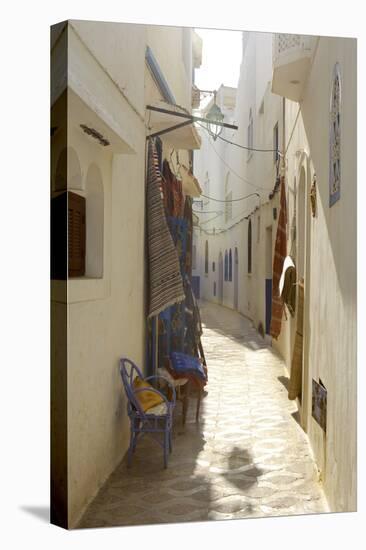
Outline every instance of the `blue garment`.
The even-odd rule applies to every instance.
[[[194,374],[206,382],[206,375],[202,365],[199,359],[195,357],[178,352],[172,352],[170,356],[172,368],[178,374],[182,375],[189,374]]]

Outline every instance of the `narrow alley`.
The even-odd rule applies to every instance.
[[[51,189],[51,435],[51,523],[67,529],[357,511],[357,316],[356,137],[357,45],[351,38],[173,26],[72,20],[52,26]]]
[[[224,307],[202,301],[201,308],[204,330],[202,339],[206,354],[209,381],[202,404],[199,424],[195,420],[195,403],[190,401],[186,426],[182,427],[181,404],[177,404],[173,432],[173,451],[170,456],[168,469],[163,470],[161,449],[146,436],[137,447],[130,470],[124,460],[102,488],[83,516],[79,526],[85,528],[122,525],[137,525],[172,522],[214,520],[326,512],[327,506],[320,484],[317,480],[317,470],[307,437],[297,422],[297,409],[295,403],[287,398],[286,384],[287,378],[283,361],[263,340],[245,317]]]

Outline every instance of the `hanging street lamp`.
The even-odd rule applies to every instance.
[[[206,114],[205,118],[192,115],[188,111],[175,105],[170,106],[173,108],[179,108],[179,110],[175,110],[149,105],[145,106],[147,110],[169,115],[183,119],[183,121],[172,126],[158,131],[146,136],[146,139],[157,137],[182,128],[195,122],[202,122],[205,128],[213,138],[215,141],[221,133],[224,127],[229,129],[238,130],[238,126],[224,122],[224,116],[216,102],[216,91],[202,90],[197,89],[199,93],[208,93],[214,95],[214,102]]]
[[[210,135],[211,135],[215,141],[221,133],[223,129],[223,124],[224,116],[219,107],[216,103],[216,91],[214,92],[214,103],[206,114],[206,127]]]

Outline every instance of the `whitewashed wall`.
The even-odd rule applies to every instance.
[[[69,174],[63,176],[69,188],[88,198],[88,178],[92,179],[93,199],[97,206],[92,208],[87,222],[95,227],[96,218],[103,214],[102,237],[87,233],[87,241],[95,240],[86,266],[98,275],[69,279],[68,284],[68,479],[69,526],[74,528],[88,504],[106,479],[121,460],[128,446],[129,429],[124,392],[118,369],[120,356],[128,356],[144,370],[146,342],[145,279],[145,145],[146,141],[145,103],[161,98],[145,64],[145,48],[150,45],[179,104],[190,108],[191,78],[188,55],[191,44],[187,30],[183,45],[183,29],[111,23],[72,21],[69,25],[69,85],[68,142]],[[111,147],[103,147],[80,129],[79,118],[84,115],[112,137]],[[56,191],[57,168],[62,141],[56,135],[53,160],[52,189]],[[98,178],[102,181],[103,200],[98,202],[95,191]],[[65,308],[64,304],[58,304],[57,283],[53,292],[54,308]],[[188,163],[188,156],[182,153],[181,160]],[[100,266],[94,255],[102,257]]]
[[[311,226],[311,284],[309,300],[309,336],[308,341],[309,367],[309,377],[322,380],[328,391],[328,420],[326,437],[309,415],[308,432],[316,455],[322,467],[325,490],[333,510],[342,511],[356,509],[356,286],[356,81],[356,40],[348,39],[321,38],[309,79],[302,106],[302,114],[318,184],[318,213]],[[332,74],[336,61],[340,64],[342,82],[341,199],[330,208],[328,187],[329,169],[329,110]]]
[[[300,410],[302,423],[308,434],[331,509],[335,511],[355,510],[356,506],[356,107],[356,44],[353,39],[320,38],[301,105],[301,111],[287,153],[285,174],[288,215],[288,253],[292,253],[305,279],[304,392]],[[251,319],[257,328],[260,322],[265,327],[265,303],[264,280],[268,274],[268,244],[266,240],[266,229],[272,227],[272,251],[275,243],[277,222],[273,217],[273,207],[279,212],[279,192],[269,201],[268,196],[275,183],[275,168],[272,153],[253,153],[249,158],[247,152],[216,142],[215,147],[235,174],[230,174],[230,187],[234,198],[248,194],[254,190],[248,182],[259,186],[260,208],[252,215],[252,275],[247,274],[247,222],[243,222],[233,229],[219,236],[207,237],[196,230],[197,262],[196,274],[201,276],[204,298],[218,302],[212,295],[213,280],[217,280],[217,271],[204,276],[204,241],[208,238],[211,264],[212,256],[239,247],[239,311]],[[273,126],[279,122],[279,146],[282,151],[283,119],[282,98],[271,93],[270,86],[272,75],[272,36],[262,33],[243,33],[243,57],[237,95],[235,117],[240,129],[230,134],[231,140],[246,145],[249,108],[253,111],[254,129],[253,144],[261,148],[273,148]],[[340,200],[329,209],[329,111],[332,73],[336,61],[340,64],[342,79],[342,187]],[[326,437],[311,415],[311,382],[313,378],[324,383],[328,391],[328,420]],[[281,335],[272,345],[281,353],[290,372],[297,318],[289,315],[283,321]],[[195,158],[195,166],[203,174],[206,166],[220,175],[217,179],[212,175],[217,195],[223,197],[226,167],[215,165],[215,155],[206,144]],[[290,138],[299,109],[299,104],[285,99],[285,143]],[[231,225],[244,213],[252,210],[259,203],[254,199],[233,204],[233,219],[226,224]],[[310,214],[309,191],[315,172],[318,186],[318,213],[314,219]],[[225,283],[223,305],[233,308],[234,281]],[[295,211],[296,235],[294,245],[292,228]],[[302,252],[300,248],[301,234],[305,242]]]

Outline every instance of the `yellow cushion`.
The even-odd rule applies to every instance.
[[[136,397],[140,405],[144,412],[151,408],[164,402],[163,397],[154,392],[150,391],[141,391],[136,394]],[[143,380],[138,377],[136,377],[133,382],[133,386],[134,390],[145,388],[154,388],[149,382]]]

